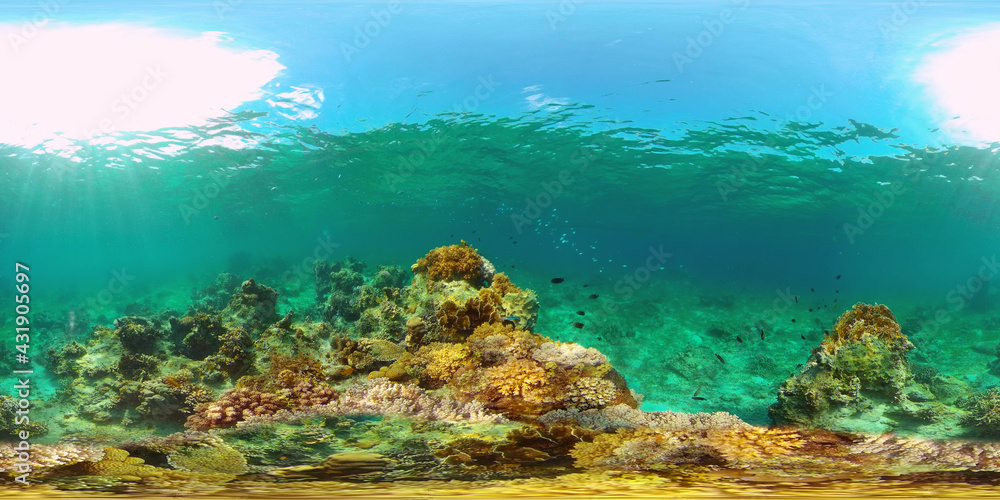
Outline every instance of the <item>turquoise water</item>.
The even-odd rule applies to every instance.
[[[986,118],[941,96],[973,92],[927,83],[928,64],[967,36],[986,38],[1000,12],[988,3],[880,3],[632,2],[448,3],[230,2],[136,5],[110,1],[52,6],[52,13],[30,3],[10,6],[0,15],[9,36],[0,63],[12,67],[43,52],[60,30],[108,25],[107,51],[61,72],[4,75],[47,87],[53,78],[75,99],[88,99],[74,83],[117,64],[130,69],[116,87],[133,93],[150,65],[166,65],[164,83],[148,86],[126,114],[116,100],[71,123],[64,114],[81,113],[57,95],[43,94],[26,106],[3,85],[0,139],[0,245],[7,269],[20,262],[31,268],[35,355],[90,336],[122,316],[184,316],[201,290],[225,271],[278,291],[277,312],[318,319],[312,262],[354,257],[368,264],[369,278],[381,264],[408,268],[432,248],[467,241],[518,285],[536,291],[540,307],[535,333],[599,349],[644,399],[643,410],[728,411],[755,425],[767,425],[778,388],[806,359],[844,310],[858,302],[887,304],[916,348],[909,356],[982,392],[998,384],[996,354],[1000,293],[992,286],[999,235],[997,139],[988,120],[995,93],[979,95]],[[139,27],[179,41],[219,32],[209,45],[233,54],[266,50],[280,66],[237,103],[207,75],[238,71],[170,57],[151,44],[147,61],[122,55]],[[39,366],[37,395],[54,403],[60,382]],[[990,53],[962,68],[990,83]],[[204,98],[207,104],[187,118],[156,116]],[[118,114],[108,134],[79,134]],[[16,272],[0,273],[0,288],[13,289]],[[12,357],[4,357],[3,371],[18,369]],[[15,317],[5,312],[2,322],[11,331]],[[15,353],[13,334],[2,345]],[[15,310],[9,293],[1,307]]]

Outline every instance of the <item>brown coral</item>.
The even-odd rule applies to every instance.
[[[866,337],[871,337],[879,339],[888,344],[893,343],[898,340],[906,340],[896,319],[887,306],[880,304],[870,305],[857,302],[852,309],[844,312],[837,321],[833,331],[822,341],[821,346],[828,352],[832,352],[849,343],[859,341]]]
[[[485,275],[488,271],[487,264],[477,251],[463,240],[460,244],[439,247],[431,250],[425,257],[419,259],[410,269],[416,274],[425,274],[431,282],[442,281],[451,281],[461,279],[476,287],[482,287],[484,282],[493,277]]]
[[[520,293],[524,290],[513,284],[505,273],[499,272],[494,275],[492,281],[491,288],[495,291],[502,297],[510,293]]]
[[[470,364],[472,357],[470,352],[466,345],[460,344],[436,342],[420,348],[414,358],[414,363],[424,365],[422,376],[426,379],[432,379],[440,381],[448,381],[457,371]]]
[[[568,407],[581,409],[598,408],[603,407],[614,401],[618,395],[618,389],[613,382],[601,378],[587,377],[583,377],[568,385],[565,397]]]
[[[203,431],[215,428],[222,428],[231,427],[248,417],[274,414],[287,404],[274,394],[264,393],[246,388],[239,388],[224,392],[215,402],[197,405],[195,413],[189,416],[184,426]]]
[[[460,334],[467,335],[478,326],[488,323],[502,323],[504,314],[502,296],[491,288],[481,288],[475,297],[468,298],[462,306],[451,298],[444,300],[436,312],[440,324],[446,332],[453,335]]]

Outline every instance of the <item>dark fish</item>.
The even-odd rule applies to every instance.
[[[791,320],[792,323],[795,323],[796,321],[795,317],[794,319],[793,317]]]
[[[581,286],[585,287],[587,287],[590,285],[588,284],[585,284]]]
[[[517,244],[517,241],[513,241],[513,244]]]
[[[760,338],[762,340],[766,339],[765,338],[765,333],[763,328],[759,328]]]
[[[698,396],[692,396],[692,399],[695,400],[702,401],[706,400],[706,398]]]
[[[603,341],[602,337],[597,337],[597,340],[602,341]]]
[[[575,322],[574,321],[573,326],[579,329],[581,329],[585,326],[583,323],[579,322]]]
[[[839,294],[839,290],[834,290],[836,291],[834,292]]]
[[[554,284],[562,283],[564,280],[564,278],[554,278],[550,281]]]
[[[576,312],[577,315],[584,316],[585,314],[585,312],[581,310]]]
[[[837,301],[836,297],[833,301],[835,304]]]
[[[600,296],[597,294],[593,294],[588,297],[591,299],[596,299]]]
[[[809,290],[812,292],[816,291],[812,288]]]
[[[809,312],[813,312],[813,309],[811,308],[810,307]]]
[[[837,275],[835,279],[838,280],[841,278],[841,275]]]
[[[476,233],[476,230],[473,230],[472,232],[473,234]]]
[[[511,236],[508,238],[512,240],[513,238],[513,236]]]
[[[794,298],[795,298],[795,303],[798,303],[798,299],[796,295]]]
[[[805,338],[803,334],[800,334],[800,338],[803,340],[805,340]]]
[[[724,359],[718,354],[715,354],[715,355],[719,361],[723,364],[725,364],[726,363]]]
[[[743,342],[742,338],[738,335],[737,334],[736,339],[739,343],[743,343]]]
[[[699,385],[692,397],[695,397],[699,395],[702,387],[702,385]]]

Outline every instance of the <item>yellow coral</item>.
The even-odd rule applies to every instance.
[[[756,427],[749,427],[730,430],[717,430],[709,431],[706,441],[708,445],[719,452],[725,459],[736,462],[744,462],[749,460],[769,458],[787,454],[805,445],[805,441],[799,433],[793,430]]]
[[[436,342],[420,348],[416,356],[421,361],[425,363],[424,375],[431,378],[442,380],[447,380],[457,371],[468,364],[471,359],[471,353],[464,344],[457,344]]]
[[[527,399],[534,399],[529,396],[538,396],[537,391],[546,384],[547,380],[546,370],[535,361],[527,359],[512,359],[502,364],[488,369],[487,374],[491,386],[506,396],[521,396]]]
[[[906,340],[896,319],[887,306],[878,304],[872,305],[857,303],[852,309],[844,312],[837,321],[833,330],[823,341],[821,345],[827,352],[831,352],[848,343],[859,341],[866,337],[873,337],[889,343],[899,339]]]
[[[580,409],[600,408],[605,406],[615,400],[618,394],[618,388],[610,381],[605,379],[590,377],[583,377],[568,385],[566,392],[566,396],[567,406]]]
[[[449,281],[461,279],[477,286],[482,286],[484,279],[483,272],[484,262],[478,251],[463,240],[460,244],[439,247],[431,250],[425,257],[419,259],[410,269],[416,274],[424,273],[430,281]]]
[[[473,329],[483,324],[492,323],[502,323],[504,311],[502,305],[502,296],[490,288],[483,288],[478,291],[477,295],[466,300],[465,305],[460,305],[451,297],[443,301],[436,312],[440,324],[449,333],[454,334],[458,333],[467,334]]]
[[[174,467],[186,471],[206,473],[221,473],[238,475],[247,472],[247,462],[245,458],[240,452],[225,444],[218,444],[214,446],[190,447],[184,448],[168,455],[168,463]]]
[[[368,338],[358,340],[359,348],[369,354],[374,359],[380,361],[394,361],[406,353],[405,349],[394,343],[385,340]]]

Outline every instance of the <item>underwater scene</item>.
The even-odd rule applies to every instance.
[[[990,2],[541,1],[475,2],[384,0],[369,2],[214,0],[162,2],[31,0],[0,6],[0,340],[0,495],[6,498],[445,498],[1000,497],[1000,285],[1000,60],[1000,5]]]

